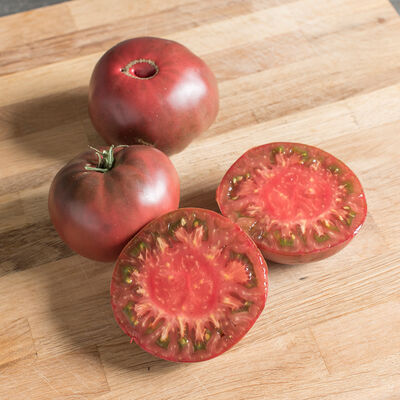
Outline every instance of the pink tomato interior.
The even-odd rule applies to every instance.
[[[247,231],[267,258],[277,262],[292,263],[319,259],[331,254],[342,247],[358,232],[366,216],[366,205],[365,196],[360,183],[354,173],[343,163],[331,155],[314,147],[296,143],[273,143],[251,149],[235,162],[221,181],[217,193],[217,200],[222,213],[238,224]]]
[[[197,209],[180,209],[150,223],[127,245],[119,259],[114,272],[111,290],[113,308],[117,321],[125,332],[135,340],[142,348],[159,357],[176,361],[199,361],[211,358],[224,352],[241,339],[254,323],[264,307],[267,287],[266,266],[262,256],[252,241],[241,229],[226,218],[207,210]]]

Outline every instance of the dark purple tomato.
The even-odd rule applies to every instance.
[[[254,243],[242,229],[227,218],[208,210],[192,208],[173,211],[150,222],[129,242],[120,255],[114,270],[111,286],[111,301],[116,320],[124,332],[143,349],[154,355],[171,361],[188,362],[202,361],[215,357],[228,350],[248,332],[264,308],[267,295],[267,265]]]
[[[335,253],[347,245],[360,229],[366,217],[367,207],[365,196],[361,185],[355,174],[342,162],[330,154],[315,147],[297,143],[285,143],[271,143],[250,149],[233,164],[223,178],[217,190],[217,200],[222,214],[239,224],[253,239],[266,258],[279,263],[294,264],[322,259]]]
[[[116,259],[124,246],[139,229],[154,218],[178,207],[180,192],[179,178],[173,165],[167,156],[159,150],[146,146],[136,145],[132,146],[121,146],[88,150],[72,160],[57,173],[50,187],[48,203],[51,220],[60,236],[71,249],[88,258],[100,261],[112,261]]]
[[[91,78],[89,89],[89,112],[93,125],[108,144],[151,144],[168,154],[176,153],[182,150],[196,137],[208,128],[217,117],[219,100],[217,82],[212,72],[204,62],[185,47],[177,42],[151,37],[140,37],[119,43],[104,54],[96,65]]]

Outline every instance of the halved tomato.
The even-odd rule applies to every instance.
[[[267,265],[254,243],[242,229],[227,218],[208,210],[193,208],[176,210],[154,220],[146,226],[126,245],[115,266],[111,286],[111,301],[116,320],[125,333],[143,349],[154,355],[171,361],[190,362],[207,360],[225,352],[242,338],[252,326],[264,308],[267,294]]]
[[[347,245],[360,229],[366,217],[367,207],[365,196],[361,185],[355,174],[342,162],[330,154],[315,147],[297,143],[271,143],[250,149],[235,162],[224,176],[217,190],[217,200],[222,214],[239,224],[253,239],[266,258],[279,263],[294,264],[322,259],[335,253]]]

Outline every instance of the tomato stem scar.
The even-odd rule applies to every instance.
[[[158,74],[159,70],[158,66],[154,61],[147,59],[137,59],[128,63],[125,67],[121,68],[121,72],[127,76],[131,78],[142,80],[146,80],[154,78]],[[138,64],[140,65],[135,68],[134,66]]]

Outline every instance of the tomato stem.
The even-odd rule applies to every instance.
[[[94,150],[98,158],[98,163],[96,167],[93,167],[89,165],[85,165],[85,169],[89,171],[95,171],[104,173],[107,172],[113,168],[114,162],[114,149],[120,147],[129,147],[126,145],[121,145],[117,146],[111,145],[109,149],[107,150],[103,150],[101,151],[91,146],[88,147]]]

